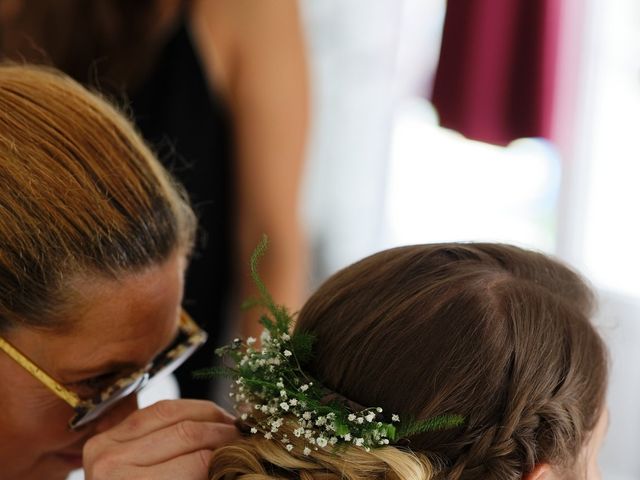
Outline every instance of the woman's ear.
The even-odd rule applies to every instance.
[[[552,480],[558,478],[554,474],[549,464],[539,464],[529,473],[523,476],[523,480]]]

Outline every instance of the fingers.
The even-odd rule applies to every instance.
[[[99,462],[95,464],[90,472],[85,472],[86,480],[130,480],[133,478],[147,478],[155,480],[174,480],[178,479],[193,480],[208,480],[209,476],[209,468],[212,452],[208,450],[201,450],[180,456],[151,467],[141,467],[135,466],[124,467],[120,464],[115,464],[108,461]]]
[[[119,424],[105,433],[112,440],[118,442],[126,442],[149,435],[153,432],[164,429],[182,422],[200,422],[223,423],[232,426],[235,418],[212,402],[201,400],[180,399],[182,400],[167,400],[158,402],[144,409],[134,412]]]
[[[237,439],[241,435],[234,424],[235,418],[211,402],[198,400],[171,400],[159,402],[151,406],[133,413],[115,427],[94,436],[86,442],[83,453],[83,461],[87,480],[129,480],[133,478],[152,478],[156,480],[182,478],[192,480],[207,480],[211,451]]]
[[[166,463],[160,464],[148,469],[146,478],[151,478],[155,480],[174,480],[178,479],[201,480],[209,480],[209,471],[212,452],[207,450],[200,450],[176,458]]]
[[[205,422],[183,421],[152,433],[144,437],[114,447],[112,453],[118,456],[121,463],[142,466],[154,466],[185,455],[204,450],[214,450],[239,438],[240,434],[234,425]]]

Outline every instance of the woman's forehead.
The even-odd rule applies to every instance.
[[[85,283],[76,288],[77,293],[72,308],[67,309],[69,327],[57,333],[45,330],[16,329],[11,336],[32,358],[34,362],[43,362],[43,369],[48,367],[65,375],[71,370],[81,371],[99,370],[109,365],[146,363],[169,343],[177,332],[183,287],[184,259],[172,258],[162,264],[117,280],[110,280],[85,278]]]

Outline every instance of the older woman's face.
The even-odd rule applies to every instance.
[[[6,339],[59,382],[82,395],[90,394],[96,383],[105,383],[131,368],[144,366],[171,341],[177,330],[183,287],[185,256],[177,253],[165,263],[140,273],[128,275],[121,280],[85,279],[74,289],[78,299],[69,314],[71,327],[68,331],[55,332],[19,327],[5,334]],[[67,426],[74,410],[0,350],[0,462],[3,480],[64,479],[71,469],[80,467],[84,442],[92,435],[113,425],[137,408],[135,398],[126,399],[95,422],[78,431],[70,431]]]

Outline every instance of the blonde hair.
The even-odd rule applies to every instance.
[[[55,70],[39,67],[5,64],[0,66],[0,266],[0,328],[22,323],[48,325],[68,296],[64,289],[71,277],[80,274],[116,276],[162,262],[178,248],[189,251],[193,242],[195,218],[184,193],[165,171],[126,118],[106,101]]]
[[[425,455],[393,447],[384,447],[367,451],[359,447],[348,447],[340,450],[338,455],[332,451],[320,449],[312,451],[308,456],[303,453],[304,446],[303,442],[298,442],[290,430],[287,435],[293,442],[294,448],[290,453],[282,443],[260,437],[250,437],[215,451],[211,463],[210,480],[376,480],[431,480],[433,473],[432,464]],[[287,432],[285,427],[280,433]]]

